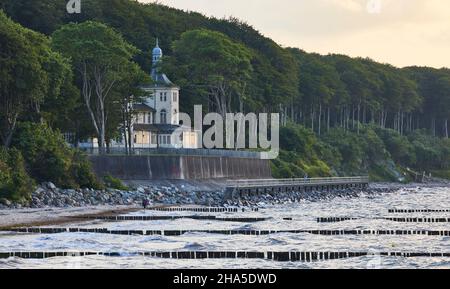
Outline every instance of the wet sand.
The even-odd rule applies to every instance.
[[[88,215],[115,215],[127,213],[142,209],[138,206],[132,205],[134,206],[99,206],[87,207],[65,208],[42,208],[34,209],[28,208],[22,209],[0,210],[0,229],[5,229],[13,227],[34,226],[54,225],[74,222],[77,220],[76,217],[80,217]]]

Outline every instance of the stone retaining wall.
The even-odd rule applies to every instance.
[[[101,177],[107,174],[123,180],[165,180],[214,179],[257,179],[272,178],[271,174],[270,161],[261,159],[220,157],[210,156],[147,156],[91,155],[90,159],[97,175]]]

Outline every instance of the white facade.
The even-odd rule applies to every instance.
[[[152,148],[156,147],[173,148],[200,148],[198,141],[200,132],[196,132],[190,128],[179,126],[180,100],[180,88],[172,83],[166,75],[157,71],[159,62],[161,61],[163,54],[157,42],[157,44],[152,53],[152,58],[153,66],[151,74],[154,84],[144,87],[143,90],[147,92],[148,96],[137,112],[136,122],[133,124],[134,144],[135,147],[148,147]]]
[[[144,88],[151,96],[146,100],[145,104],[155,109],[155,113],[154,120],[156,124],[164,124],[179,125],[179,119],[178,115],[179,111],[179,87],[168,88],[162,87],[156,88]]]

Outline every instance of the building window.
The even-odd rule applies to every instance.
[[[167,102],[167,92],[160,92],[160,101],[163,102]]]
[[[157,144],[157,137],[156,139],[157,136],[156,135],[152,133],[151,138],[151,144]]]
[[[160,120],[161,124],[166,124],[167,122],[167,114],[166,110],[162,110],[161,113],[160,117],[161,121]]]
[[[148,118],[147,122],[148,124],[152,124],[153,122],[153,114],[151,113],[148,114]]]
[[[134,142],[136,145],[137,141],[137,134],[135,134],[134,137]]]
[[[161,135],[159,136],[160,144],[163,145],[170,145],[171,143],[171,136],[169,135],[170,136],[166,135]]]
[[[173,92],[173,102],[177,102],[178,100],[178,93],[177,92]]]

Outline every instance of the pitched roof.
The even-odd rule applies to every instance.
[[[133,104],[133,108],[135,111],[144,112],[156,112],[156,110],[152,107],[146,104],[140,103],[136,104]]]
[[[154,82],[154,86],[159,87],[175,87],[176,85],[168,78],[166,74],[157,72],[154,69],[151,76]]]
[[[191,131],[192,129],[188,127],[184,126],[168,124],[135,124],[133,127],[134,131],[146,131],[164,133],[171,133],[175,132],[176,129],[181,129],[184,131]]]
[[[133,126],[133,130],[136,131],[145,131],[156,132],[158,131],[156,127],[154,125],[150,124],[134,124]]]

